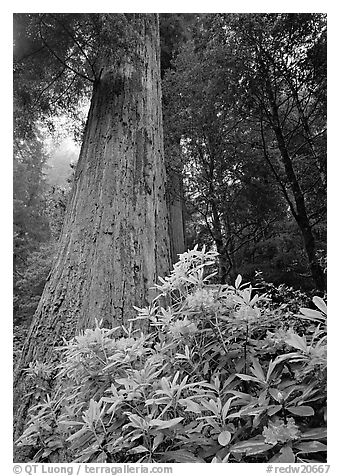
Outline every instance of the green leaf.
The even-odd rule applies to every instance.
[[[172,397],[172,392],[168,381],[167,378],[163,377],[162,376],[161,382],[161,386],[165,394],[169,396],[170,397]]]
[[[303,440],[313,440],[326,439],[327,437],[327,428],[323,427],[319,427],[321,428],[314,428],[310,430],[305,432],[306,433],[301,434],[300,438]]]
[[[253,381],[259,383],[263,383],[262,381],[255,377],[244,374],[236,373],[235,375],[243,380],[248,381]]]
[[[250,370],[252,371],[252,372],[260,381],[265,382],[266,380],[263,370],[258,360],[259,359],[253,358],[252,359],[253,368],[252,366]]]
[[[205,463],[205,461],[201,458],[188,451],[184,450],[180,450],[176,451],[167,451],[162,459],[162,460],[171,462],[172,461],[179,463]]]
[[[227,401],[224,405],[222,409],[222,416],[223,420],[225,420],[227,416],[230,406],[231,402],[237,397],[232,397],[227,400]]]
[[[182,405],[186,405],[186,407],[184,411],[196,413],[201,413],[202,410],[200,405],[197,403],[188,398],[186,399],[180,399],[179,402]]]
[[[278,412],[282,409],[282,405],[272,405],[268,407],[267,412],[268,416],[272,416]]]
[[[295,407],[287,407],[287,410],[291,413],[298,416],[312,416],[314,415],[314,411],[312,407],[308,406],[299,406]]]
[[[313,298],[313,302],[318,308],[322,312],[326,315],[327,315],[327,306],[323,299],[317,296],[314,296]]]
[[[238,289],[242,281],[242,276],[239,274],[236,279],[235,282],[235,288]]]
[[[131,422],[131,424],[130,425],[136,428],[143,429],[146,427],[146,423],[145,420],[138,415],[132,414],[131,414],[127,416]]]
[[[307,342],[305,337],[302,337],[292,332],[284,339],[287,344],[302,351],[306,353],[308,352]]]
[[[268,382],[275,368],[277,363],[274,360],[274,363],[271,359],[268,365],[268,368],[266,377],[266,381]]]
[[[272,362],[276,364],[274,365],[277,365],[285,361],[286,360],[292,360],[297,358],[301,358],[301,354],[296,352],[292,352],[290,353],[281,355],[275,358],[274,362]]]
[[[183,420],[183,417],[180,417],[176,418],[168,420],[163,420],[157,419],[151,420],[150,424],[151,426],[155,426],[160,429],[163,429],[172,427],[176,425],[181,421]]]
[[[225,430],[221,432],[218,437],[218,443],[222,446],[226,446],[228,445],[230,441],[232,436],[230,432],[226,430]]]
[[[283,446],[285,447],[282,447],[279,454],[274,456],[270,461],[271,463],[275,462],[276,463],[294,463],[295,461],[295,456],[293,451],[291,447],[287,446]]]
[[[322,314],[318,311],[306,308],[300,308],[300,312],[301,312],[303,316],[305,316],[310,319],[313,319],[320,320],[324,321],[324,315]]]
[[[310,441],[306,442],[302,442],[294,446],[298,449],[303,453],[310,453],[322,451],[327,451],[327,446],[324,444],[318,441]]]
[[[164,438],[164,434],[162,433],[158,433],[154,439],[152,449],[153,451],[163,442]]]
[[[280,390],[276,388],[271,388],[268,390],[270,394],[277,402],[281,403],[283,401],[284,397],[284,396]]]
[[[217,416],[220,414],[220,411],[217,405],[214,401],[215,400],[210,399],[208,403],[206,400],[202,400],[202,404],[205,408],[213,413]]]
[[[273,445],[268,444],[264,442],[264,438],[260,437],[262,438],[254,438],[244,441],[237,443],[231,447],[230,452],[235,453],[246,453],[246,455],[253,455],[262,453],[270,449]]]
[[[68,437],[66,441],[72,441],[77,438],[78,438],[89,431],[88,430],[87,428],[82,428],[73,434],[69,437]]]
[[[101,452],[98,456],[95,461],[97,463],[105,463],[107,459],[107,456],[105,452]]]
[[[146,447],[142,445],[139,445],[127,451],[128,454],[131,454],[144,453],[149,451]]]

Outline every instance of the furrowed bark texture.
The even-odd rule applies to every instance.
[[[75,181],[59,245],[59,254],[45,288],[26,342],[15,378],[16,392],[17,421],[16,436],[21,434],[30,401],[22,399],[25,386],[22,378],[24,369],[32,360],[50,362],[58,358],[53,348],[62,342],[62,338],[71,339],[77,331],[94,326],[95,319],[103,320],[103,324],[108,326],[122,324],[136,314],[132,305],[143,306],[153,295],[149,289],[158,278],[169,273],[170,259],[168,221],[165,192],[165,174],[163,151],[159,54],[158,20],[155,14],[140,14],[138,22],[138,36],[132,53],[117,65],[107,55],[102,59],[100,78],[95,84],[83,143],[75,175]]]

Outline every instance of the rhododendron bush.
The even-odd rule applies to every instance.
[[[30,422],[20,440],[20,445],[29,445],[35,449],[34,461],[49,461],[59,451],[71,462],[174,462],[221,463],[246,462],[326,462],[326,305],[320,297],[313,298],[314,309],[303,308],[297,313],[287,310],[288,303],[274,306],[269,295],[260,294],[239,276],[233,286],[214,284],[216,252],[195,249],[181,255],[170,276],[163,278],[155,286],[159,294],[147,308],[136,308],[136,317],[126,326],[105,329],[98,322],[95,329],[88,329],[62,347],[63,358],[58,370],[36,361],[27,371],[36,385],[38,403],[30,411]],[[52,394],[47,394],[50,380],[57,381]]]

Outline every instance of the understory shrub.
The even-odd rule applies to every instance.
[[[95,329],[87,329],[62,347],[63,359],[56,374],[47,364],[34,362],[27,371],[36,385],[39,401],[30,411],[30,421],[18,444],[36,447],[35,462],[51,461],[60,452],[68,462],[174,462],[221,463],[244,462],[326,462],[326,305],[320,297],[314,297],[315,310],[303,308],[297,313],[272,305],[266,295],[260,295],[238,275],[234,286],[210,284],[217,253],[196,248],[181,255],[171,274],[155,285],[160,295],[146,308],[136,308],[136,318],[127,326],[105,329],[97,322]],[[138,329],[139,320],[149,321],[151,331],[144,333]],[[56,379],[53,394],[47,394],[50,379]]]

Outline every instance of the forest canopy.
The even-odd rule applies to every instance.
[[[184,209],[186,242],[187,248],[197,243],[216,247],[220,254],[220,276],[223,281],[233,280],[239,271],[250,279],[257,270],[262,272],[266,281],[308,289],[325,287],[321,277],[326,261],[326,17],[321,14],[205,14],[162,14],[160,18],[164,132],[167,168],[183,175],[183,190],[179,190]],[[79,120],[79,110],[82,101],[89,97],[91,83],[95,82],[98,50],[106,46],[105,30],[99,30],[104,14],[15,14],[14,19],[14,81],[16,162],[14,184],[25,166],[25,181],[31,180],[36,195],[42,194],[48,172],[44,166],[46,159],[40,137],[42,124],[52,129],[58,115],[68,115],[74,133],[80,135],[85,119]],[[33,204],[37,213],[38,202],[31,199],[27,184],[25,192],[29,205],[22,203],[22,192],[14,185],[16,226],[15,249],[33,247],[27,243],[34,240],[35,246],[49,238],[42,222],[34,228],[41,238],[36,239],[23,223],[22,208],[29,214]],[[131,46],[126,37],[126,17],[116,13],[114,29],[115,54]],[[16,253],[15,263],[23,263],[23,250]],[[39,209],[40,222],[47,215]],[[16,273],[22,272],[17,264]]]

